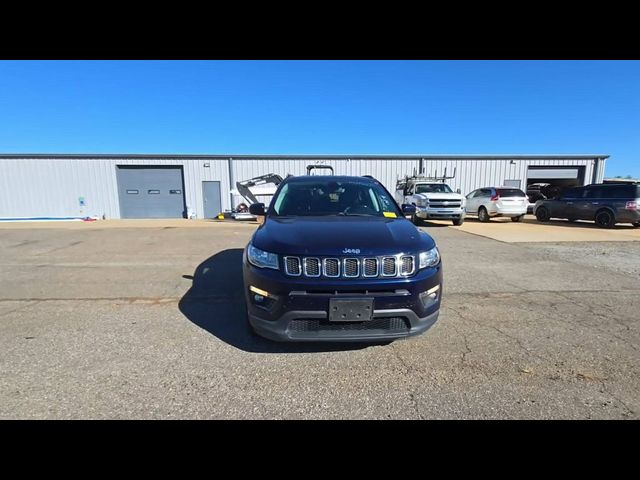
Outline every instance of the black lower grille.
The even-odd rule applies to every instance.
[[[408,332],[410,325],[405,317],[386,317],[382,318],[375,318],[369,321],[361,322],[329,322],[328,320],[314,319],[296,319],[291,321],[288,328],[291,333],[324,332],[370,331],[373,330],[383,330],[387,332],[397,333]]]

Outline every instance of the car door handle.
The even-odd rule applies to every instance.
[[[572,204],[575,202],[566,202],[566,204]]]
[[[597,205],[600,203],[598,202],[592,202],[593,205]]]

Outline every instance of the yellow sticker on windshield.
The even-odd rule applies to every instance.
[[[392,212],[383,212],[383,214],[385,217],[392,218],[397,218],[397,217],[396,213]]]

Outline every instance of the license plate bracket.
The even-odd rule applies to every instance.
[[[335,299],[333,298],[329,300],[329,321],[336,322],[354,322],[369,321],[372,319],[373,309],[373,298],[359,299]]]

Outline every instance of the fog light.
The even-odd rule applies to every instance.
[[[256,297],[264,297],[269,297],[269,292],[266,291],[258,288],[254,286],[250,286],[250,291],[255,293],[257,294],[255,297],[256,301],[263,301],[261,300],[264,298],[262,298],[260,300]]]
[[[424,307],[427,308],[437,302],[439,297],[440,285],[436,285],[436,286],[426,291],[419,294],[419,297],[422,302]]]
[[[253,305],[260,308],[264,309],[268,311],[272,308],[277,301],[278,300],[278,296],[261,289],[254,286],[249,286],[250,294],[254,295],[251,297]]]

